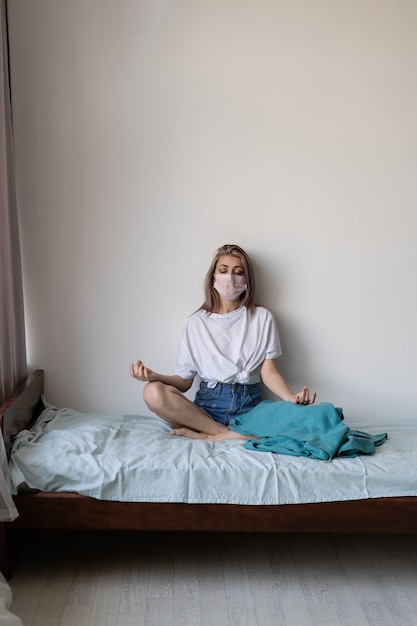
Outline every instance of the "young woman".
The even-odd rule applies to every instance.
[[[275,360],[281,353],[278,331],[272,314],[266,308],[254,305],[255,278],[251,260],[243,249],[236,245],[224,245],[217,250],[205,279],[205,301],[198,311],[190,317],[181,337],[174,375],[162,375],[145,366],[140,360],[130,365],[130,376],[147,383],[144,389],[144,399],[149,409],[168,422],[173,428],[170,434],[217,441],[227,439],[250,439],[229,429],[228,425],[230,420],[251,410],[261,401],[260,380],[279,398],[297,404],[307,405],[315,402],[316,394],[310,395],[308,387],[304,386],[299,393],[294,394],[276,368]],[[202,379],[193,403],[184,395],[197,375]]]

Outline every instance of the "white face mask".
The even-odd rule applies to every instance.
[[[230,274],[223,273],[225,274],[215,274],[214,278],[215,278],[213,286],[224,299],[232,301],[238,298],[247,288],[246,278],[244,275]]]

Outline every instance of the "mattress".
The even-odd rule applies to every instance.
[[[369,423],[365,419],[349,421],[350,428],[370,432],[388,432],[388,440],[371,455],[360,455],[354,458],[335,458],[328,462],[308,458],[248,449],[239,441],[210,442],[170,436],[170,425],[155,416],[82,413],[73,409],[54,407],[45,401],[45,409],[31,428],[20,432],[14,439],[10,457],[10,472],[13,495],[23,490],[38,490],[48,492],[68,491],[104,500],[128,502],[162,502],[270,505],[337,501],[417,495],[417,428],[412,422],[398,418]]]

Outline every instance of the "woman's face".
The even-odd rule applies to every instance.
[[[232,255],[223,255],[218,258],[215,270],[215,274],[230,274],[234,275],[243,276],[245,273],[243,261],[239,257]]]

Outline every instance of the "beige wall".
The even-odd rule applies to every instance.
[[[344,407],[346,415],[363,415],[377,419],[380,414],[416,417],[416,313],[417,83],[415,65],[417,54],[417,3],[404,0],[297,0],[164,0],[14,0],[9,3],[12,87],[30,365],[45,367],[49,400],[87,410],[147,412],[141,400],[141,385],[128,377],[128,362],[139,357],[157,371],[172,372],[178,338],[187,316],[201,304],[203,278],[215,249],[225,242],[239,243],[253,256],[259,277],[258,299],[277,315],[284,351],[278,365],[295,389],[306,383],[317,389],[320,398]]]

